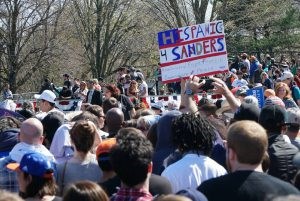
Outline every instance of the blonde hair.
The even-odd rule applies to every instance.
[[[289,87],[286,83],[280,82],[278,82],[275,87],[275,91],[274,89],[276,96],[278,96],[278,92],[279,88],[284,87],[286,91],[286,93],[284,97],[285,98],[291,98],[291,91]]]

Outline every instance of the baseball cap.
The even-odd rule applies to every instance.
[[[292,73],[288,71],[284,71],[281,77],[280,78],[281,81],[285,81],[284,80],[293,78],[293,74]]]
[[[281,107],[285,108],[285,104],[284,103],[279,97],[275,96],[269,96],[269,97],[265,99],[265,101],[264,106],[275,105],[281,106]]]
[[[259,117],[260,113],[259,107],[257,105],[242,103],[241,105],[235,113],[234,115],[234,119],[239,121],[242,120],[252,120],[258,122]]]
[[[106,139],[101,142],[98,146],[96,151],[96,155],[98,158],[101,154],[108,153],[109,153],[112,147],[116,145],[116,138],[108,138],[110,139]],[[100,159],[101,161],[101,158]]]
[[[22,158],[20,163],[9,163],[6,167],[11,170],[15,171],[20,170],[31,175],[44,178],[52,178],[54,175],[55,166],[54,163],[50,162],[45,156],[39,153],[35,152],[30,152],[32,153],[26,153]]]
[[[185,189],[178,191],[176,194],[176,195],[180,195],[191,199],[193,201],[207,201],[207,199],[204,194],[203,194],[199,191],[195,189]]]
[[[165,111],[165,109],[163,103],[161,101],[157,101],[159,102],[153,103],[151,105],[151,109],[161,110],[159,111],[163,112]]]
[[[259,119],[259,123],[267,130],[272,129],[281,125],[284,125],[286,121],[286,112],[285,108],[278,105],[268,105],[263,107],[260,113]]]
[[[40,94],[36,94],[35,93],[34,98],[47,101],[51,103],[55,103],[56,96],[52,91],[48,90],[45,90],[41,93],[43,94],[38,95]]]
[[[296,108],[289,108],[288,110],[287,108],[286,115],[287,113],[287,118],[286,123],[289,124],[296,124],[300,125],[300,109]]]
[[[248,96],[247,96],[243,99],[243,103],[250,105],[257,106],[258,108],[259,105],[258,100],[255,96],[251,95],[250,95]]]

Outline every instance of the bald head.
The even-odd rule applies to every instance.
[[[34,118],[29,118],[22,123],[20,129],[20,138],[21,142],[25,142],[29,144],[34,144],[39,143],[42,137],[43,133],[43,126],[41,122],[38,119]]]
[[[106,123],[110,136],[112,135],[112,136],[116,135],[119,129],[121,128],[124,121],[124,115],[121,109],[117,108],[111,108],[106,114]]]

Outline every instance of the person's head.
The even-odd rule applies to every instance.
[[[44,138],[43,137],[43,126],[41,122],[38,119],[34,118],[30,118],[22,122],[20,129],[20,133],[19,137],[21,142],[24,142],[28,144],[42,144]]]
[[[106,125],[110,136],[113,137],[117,134],[117,133],[122,127],[122,125],[124,121],[124,115],[121,109],[117,108],[111,108],[106,114]]]
[[[267,79],[268,78],[268,74],[266,72],[262,72],[260,76],[262,80],[263,79]]]
[[[241,71],[237,71],[236,76],[237,74],[238,79],[242,79],[243,75],[243,72]]]
[[[97,116],[92,113],[88,111],[83,111],[85,112],[82,112],[79,114],[75,116],[71,119],[72,122],[76,122],[81,120],[85,120],[92,121],[98,129],[99,127],[100,129],[98,120]]]
[[[135,185],[146,183],[147,179],[152,171],[152,161],[153,150],[151,142],[137,129],[133,128],[124,128],[119,131],[116,137],[117,143],[111,150],[111,159],[112,165],[114,170],[125,186],[132,187],[137,186]]]
[[[41,120],[43,126],[44,132],[45,140],[48,146],[46,147],[50,147],[52,141],[55,133],[58,128],[62,125],[64,121],[64,117],[59,113],[54,111],[45,116],[42,121]]]
[[[267,89],[264,91],[264,95],[265,99],[271,96],[275,96],[275,91],[272,89]]]
[[[277,105],[268,105],[263,107],[260,113],[259,119],[259,123],[266,129],[267,133],[280,134],[282,130],[285,123],[286,117],[286,111],[284,107]]]
[[[106,112],[108,111],[112,108],[118,108],[119,106],[118,100],[116,99],[117,98],[112,97],[104,99],[102,106],[103,108],[104,114],[108,113]]]
[[[91,79],[87,81],[87,87],[89,90],[93,90],[95,88],[93,79]]]
[[[85,81],[81,81],[80,84],[80,89],[83,90],[87,88],[87,83]]]
[[[91,105],[87,107],[86,110],[87,111],[95,115],[98,119],[99,127],[102,128],[104,127],[105,115],[103,111],[103,108],[101,106],[95,105]]]
[[[104,93],[105,99],[112,97],[113,97],[117,99],[118,98],[120,94],[120,90],[118,89],[116,85],[112,84],[108,85],[107,85],[104,90]]]
[[[275,92],[276,96],[277,96],[282,99],[287,98],[291,98],[291,91],[289,87],[286,83],[282,82],[278,82],[275,86]]]
[[[36,197],[41,198],[46,195],[55,196],[57,188],[54,177],[55,165],[54,163],[49,161],[46,156],[37,152],[30,152],[25,154],[24,154],[20,162],[21,163],[11,163],[7,165],[7,168],[16,171],[18,180],[19,186],[20,191],[23,198],[29,198]]]
[[[160,116],[158,115],[146,115],[148,116],[143,116],[139,118],[138,117],[137,124],[137,128],[139,129],[147,136],[148,131],[152,125],[158,122],[160,118]]]
[[[37,95],[37,93],[34,97],[39,100],[39,107],[42,112],[47,112],[51,110],[55,107],[55,102],[56,96],[52,91],[48,90],[45,90],[41,93],[43,94]]]
[[[253,121],[243,120],[245,121],[234,122],[229,128],[227,134],[227,153],[226,155],[228,168],[233,172],[237,170],[242,165],[252,167],[259,166],[261,163],[268,146],[268,139],[267,134],[265,130],[262,126],[257,123]]]
[[[287,129],[288,133],[292,133],[296,134],[291,138],[294,139],[296,137],[299,131],[300,127],[300,109],[298,108],[288,108],[286,112],[287,116],[286,125],[287,123]],[[291,137],[290,135],[289,137]]]
[[[116,138],[110,138],[103,140],[98,146],[96,151],[97,161],[98,159],[98,164],[102,171],[106,172],[113,171],[113,169],[110,160],[110,154],[111,150],[116,144]]]
[[[22,104],[22,109],[25,110],[29,110],[33,111],[33,109],[34,107],[32,102],[28,101],[24,101]]]
[[[70,134],[71,140],[75,147],[76,151],[81,152],[87,154],[92,148],[94,144],[95,138],[96,134],[97,136],[97,131],[96,127],[93,122],[89,121],[77,121],[70,131]]]
[[[243,60],[247,59],[248,55],[245,53],[244,52],[241,56],[241,57]]]
[[[280,78],[281,82],[283,82],[287,84],[289,86],[293,80],[293,74],[292,73],[288,71],[284,71],[282,74],[282,76]]]
[[[69,76],[70,78],[69,74],[64,74],[63,76],[64,80],[69,80]]]
[[[200,115],[190,114],[183,114],[173,119],[171,128],[173,133],[173,139],[174,143],[181,152],[184,153],[191,151],[193,151],[198,154],[202,153],[208,155],[211,151],[213,146],[213,142],[215,135],[214,129],[212,125]]]
[[[109,199],[104,190],[97,184],[93,182],[89,181],[80,181],[73,184],[71,184],[65,193],[63,197],[63,201],[109,201]]]

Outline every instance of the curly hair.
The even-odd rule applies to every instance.
[[[181,152],[184,153],[190,151],[194,151],[198,154],[202,154],[209,155],[211,151],[213,146],[213,142],[215,138],[215,134],[213,126],[199,114],[182,114],[172,120],[171,128],[173,133],[173,140],[174,144],[178,147]]]
[[[106,85],[105,88],[111,92],[111,96],[117,99],[118,99],[119,95],[120,95],[120,91],[116,85],[112,84],[108,85]]]
[[[123,182],[130,187],[132,187],[146,180],[153,154],[153,148],[151,143],[143,134],[140,130],[133,128],[122,128],[118,133],[116,137],[117,145],[112,148],[110,157],[113,168],[121,180]]]

